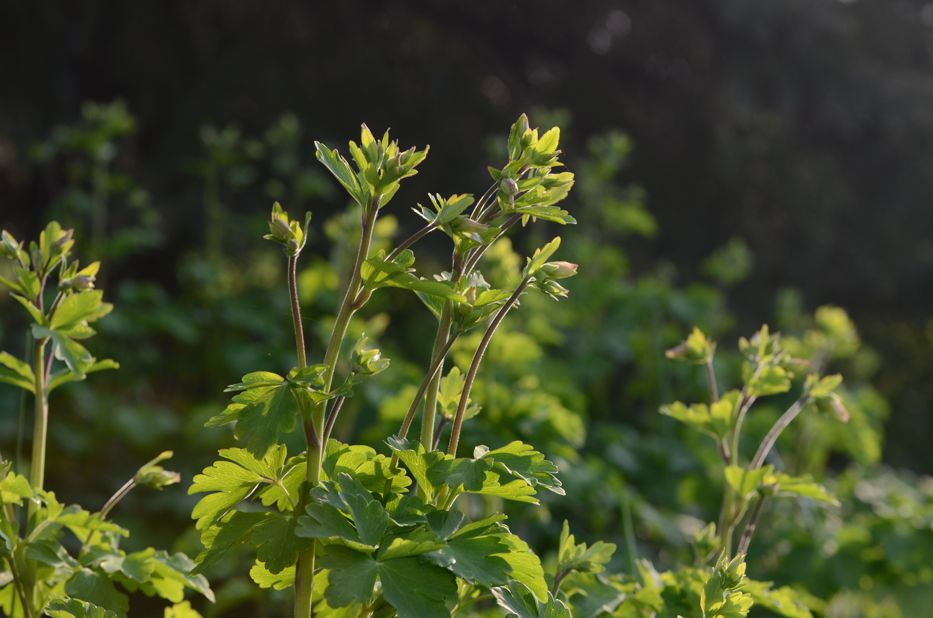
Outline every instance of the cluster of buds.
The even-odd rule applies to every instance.
[[[415,167],[423,161],[427,154],[429,147],[419,151],[413,146],[404,151],[400,150],[397,140],[390,140],[388,129],[380,140],[376,139],[365,123],[361,125],[361,141],[359,145],[352,141],[349,144],[350,151],[363,177],[378,195],[390,192],[394,194],[395,185],[399,180],[417,174]],[[380,205],[384,205],[385,200],[380,200]]]
[[[311,219],[311,212],[306,213],[303,227],[297,220],[291,220],[280,204],[275,201],[271,214],[269,225],[270,234],[264,235],[264,238],[282,245],[285,253],[290,257],[296,257],[304,247],[308,236],[308,231]]]

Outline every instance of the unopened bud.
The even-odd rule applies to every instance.
[[[576,264],[564,261],[553,261],[545,264],[541,267],[540,272],[549,279],[558,280],[568,278],[577,274],[578,265]]]
[[[270,233],[275,237],[283,242],[289,239],[293,235],[287,221],[284,217],[274,215],[270,222]]]
[[[501,181],[500,186],[503,192],[508,196],[513,197],[518,194],[519,190],[518,184],[514,179],[510,178],[505,178]]]
[[[833,396],[831,400],[833,410],[839,420],[844,423],[848,423],[850,416],[849,412],[839,396]]]
[[[96,278],[88,275],[78,275],[71,280],[72,287],[77,291],[93,290]]]
[[[55,240],[55,246],[60,250],[65,249],[66,245],[72,240],[73,234],[74,229],[68,229],[63,231],[59,238]]]

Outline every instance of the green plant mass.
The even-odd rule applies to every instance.
[[[632,143],[617,132],[599,136],[576,162],[565,160],[558,126],[541,131],[522,114],[499,140],[488,178],[476,193],[428,193],[421,203],[404,203],[429,159],[429,147],[407,146],[362,124],[359,138],[338,149],[315,141],[313,154],[321,168],[303,168],[299,120],[287,114],[256,141],[232,127],[201,131],[206,154],[194,166],[204,193],[198,252],[185,258],[175,296],[160,288],[120,287],[128,313],[116,316],[97,284],[108,263],[79,264],[76,233],[53,221],[29,244],[3,231],[1,276],[24,328],[28,354],[0,353],[0,380],[32,404],[31,458],[5,452],[0,464],[0,607],[7,616],[208,618],[229,615],[401,618],[687,618],[903,616],[893,598],[921,608],[933,589],[931,522],[933,483],[878,466],[885,404],[870,385],[874,360],[845,311],[826,305],[809,315],[791,291],[779,295],[774,323],[727,345],[734,321],[725,304],[726,291],[754,272],[751,249],[735,238],[700,264],[711,282],[681,287],[667,268],[634,275],[622,241],[651,239],[657,228],[637,186],[618,187]],[[158,431],[157,413],[134,422],[112,420],[111,440],[150,445],[166,436],[190,480],[161,466],[173,453],[159,451],[94,511],[60,501],[46,483],[46,464],[73,456],[49,441],[49,425],[73,422],[56,414],[58,389],[67,385],[94,408],[123,413],[146,381],[146,346],[113,348],[133,372],[101,396],[81,382],[118,364],[93,355],[95,328],[114,339],[147,333],[173,343],[178,359],[150,354],[171,379],[158,393],[184,410],[185,425]],[[94,190],[119,156],[116,141],[135,126],[125,107],[89,106],[77,127],[61,127],[43,148],[91,160],[91,210],[77,212],[75,230],[90,219],[89,252],[116,262],[162,237],[155,231],[118,251],[112,234],[116,191]],[[164,536],[172,551],[146,548],[153,526],[132,537],[117,507],[149,504],[133,488],[158,489],[184,523]],[[275,201],[259,226],[237,218],[234,197],[253,184],[266,163],[273,173],[263,192]],[[337,195],[346,208],[328,219],[295,208]],[[209,402],[185,398],[186,380],[217,387]],[[619,411],[630,407],[651,410],[632,424]],[[253,229],[243,241],[230,230]]]
[[[50,395],[61,386],[85,379],[89,374],[120,367],[113,359],[95,359],[84,343],[96,333],[92,324],[111,313],[112,305],[103,301],[103,291],[94,288],[101,263],[94,262],[83,267],[73,255],[73,232],[52,221],[40,234],[37,242],[18,242],[7,230],[2,233],[2,256],[12,263],[13,277],[0,279],[28,316],[32,356],[27,362],[7,352],[0,353],[0,380],[28,392],[34,401],[34,426],[28,476],[13,469],[13,461],[0,460],[0,481],[2,552],[5,569],[0,605],[7,616],[28,618],[42,616],[127,616],[129,610],[128,593],[140,592],[182,605],[186,590],[214,599],[205,576],[194,574],[195,564],[187,555],[149,548],[128,552],[119,547],[130,531],[108,520],[111,512],[137,485],[159,490],[179,482],[179,475],[159,465],[173,454],[166,450],[138,469],[98,510],[88,510],[76,504],[63,504],[45,484],[46,460],[56,455],[47,448],[48,425],[55,417],[50,410]]]

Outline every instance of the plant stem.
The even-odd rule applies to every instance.
[[[431,376],[425,395],[425,400],[420,440],[426,451],[431,451],[434,441],[437,401],[444,362],[449,346],[444,344],[449,340],[452,310],[450,301],[446,301],[444,305],[440,316],[432,351],[431,362],[432,370],[428,371]]]
[[[476,249],[468,258],[464,266],[463,273],[468,274],[473,270],[488,248],[503,236],[504,236],[508,229],[521,220],[521,215],[515,214],[510,217],[507,221],[502,224],[499,234],[490,242]]]
[[[336,398],[335,399],[325,424],[322,441],[325,446],[331,435],[338,416],[347,397],[341,395]]]
[[[719,401],[719,396],[712,356],[706,361],[705,366],[706,374],[710,392],[711,402],[715,403]]]
[[[420,403],[435,376],[439,374],[439,369],[444,358],[456,339],[456,336],[449,339],[442,350],[441,354],[434,359],[431,366],[423,379],[415,396],[409,407],[398,434],[399,438],[405,438],[408,434]],[[395,471],[397,468],[399,458],[397,453],[393,452],[390,464],[390,470]],[[392,480],[387,479],[384,492],[387,496],[391,488]]]
[[[516,303],[530,281],[527,276],[521,282],[506,302],[499,310],[487,328],[481,341],[474,355],[466,377],[453,424],[448,449],[449,454],[456,456],[466,408],[470,393],[481,362],[490,342],[499,326],[509,311]]]
[[[298,254],[288,257],[288,284],[294,333],[296,344],[297,356],[299,365],[302,369],[307,366],[307,360],[305,347],[304,336],[297,282],[297,268]]]
[[[35,398],[35,413],[30,478],[30,482],[34,490],[42,489],[44,482],[48,421],[48,394],[46,386],[45,359],[46,340],[37,340],[34,345],[34,361],[33,366]],[[30,502],[30,515],[34,510],[33,502]]]
[[[397,246],[386,256],[385,261],[390,262],[396,258],[403,251],[434,230],[438,227],[437,224],[432,222],[423,227]]]
[[[352,272],[339,308],[332,333],[324,357],[325,370],[324,379],[324,389],[330,389],[336,368],[337,360],[350,320],[358,308],[354,302],[357,298],[361,282],[361,266],[368,257],[378,210],[378,202],[373,200],[364,211],[359,245]],[[313,613],[313,592],[316,540],[309,549],[300,554],[296,571],[294,613],[295,618],[308,618]],[[326,405],[326,401],[316,405],[311,409],[310,420],[313,425],[314,442],[309,441],[308,447],[306,481],[311,488],[320,482],[321,461],[324,445],[323,441]]]
[[[752,470],[760,468],[780,435],[786,428],[799,414],[808,400],[808,396],[805,394],[792,404],[775,423],[766,435],[755,454],[752,460],[750,468]]]
[[[763,507],[765,500],[765,496],[759,496],[744,529],[737,551],[738,555],[746,555],[753,535],[756,529]]]

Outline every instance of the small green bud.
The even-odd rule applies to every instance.
[[[540,274],[549,279],[556,280],[565,279],[576,275],[578,268],[577,264],[564,261],[553,261],[543,265],[539,271]]]
[[[176,472],[164,469],[159,463],[172,457],[172,451],[164,451],[155,458],[142,466],[136,473],[133,478],[134,483],[138,486],[143,486],[158,490],[160,490],[167,486],[180,482],[180,475]]]
[[[518,183],[513,179],[508,177],[503,179],[500,183],[500,187],[504,194],[510,197],[513,197],[517,195],[519,191]]]
[[[271,234],[283,242],[286,242],[291,236],[291,230],[286,219],[281,216],[273,216],[269,226]]]
[[[391,362],[388,358],[383,357],[379,349],[367,347],[368,339],[365,334],[354,344],[352,359],[352,371],[360,375],[374,375],[386,370]]]

